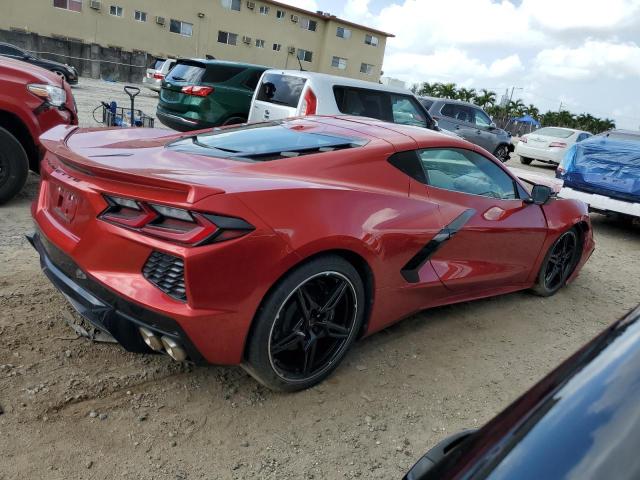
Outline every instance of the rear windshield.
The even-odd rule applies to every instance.
[[[264,75],[256,98],[257,100],[290,107],[297,107],[302,91],[306,82],[305,78],[298,77],[273,73]]]
[[[235,66],[211,64],[212,65],[207,65],[206,71],[201,81],[204,83],[221,83],[227,81],[246,70],[246,67],[239,66]]]
[[[153,61],[149,67],[149,68],[157,70],[160,70],[162,67],[165,61],[165,59],[159,58]]]
[[[200,81],[205,71],[204,66],[201,64],[177,63],[166,77],[166,82],[184,82],[194,84]]]
[[[292,157],[341,149],[358,147],[364,145],[366,141],[356,138],[325,134],[306,132],[286,127],[279,122],[272,122],[243,126],[235,128],[217,129],[210,133],[197,135],[179,140],[168,145],[169,149],[196,154],[243,160],[261,161]]]
[[[553,127],[545,127],[533,132],[537,134],[549,137],[560,138],[567,138],[571,136],[574,132],[574,131],[561,128]]]

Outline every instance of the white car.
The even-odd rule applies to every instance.
[[[389,122],[438,130],[437,124],[418,100],[410,91],[381,84],[319,73],[293,70],[272,70],[264,71],[253,95],[249,113],[248,122],[259,122],[308,115],[338,115],[342,114],[369,117]]]
[[[176,59],[168,58],[170,59],[157,58],[149,68],[148,67],[143,78],[143,84],[153,91],[160,92],[163,80],[176,63]]]
[[[522,136],[517,144],[515,148],[515,152],[520,158],[521,163],[528,165],[534,160],[557,165],[561,162],[567,150],[573,145],[592,136],[589,132],[561,127],[544,127],[536,131]]]

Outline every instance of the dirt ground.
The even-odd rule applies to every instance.
[[[356,344],[338,371],[320,386],[297,394],[275,394],[258,385],[238,367],[184,367],[163,356],[129,354],[116,345],[94,343],[77,337],[63,320],[72,310],[40,271],[37,256],[23,236],[33,230],[28,207],[38,191],[35,175],[20,196],[0,209],[0,457],[0,479],[281,479],[400,478],[419,456],[440,439],[459,430],[483,424],[586,341],[640,301],[640,229],[593,214],[592,218],[598,247],[576,282],[552,298],[538,298],[525,292],[426,311]],[[104,97],[112,98],[122,85],[83,80],[75,91],[84,125],[89,125],[90,107]],[[154,113],[155,94],[144,94],[142,108]],[[552,169],[535,166],[525,167],[552,175]],[[508,163],[520,166],[516,158]]]

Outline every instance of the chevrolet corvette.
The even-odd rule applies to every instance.
[[[39,196],[31,208],[37,229],[29,239],[39,254],[42,270],[83,317],[115,338],[129,352],[164,352],[175,360],[217,364],[240,364],[259,381],[273,389],[291,391],[306,388],[323,380],[337,367],[354,341],[424,309],[527,289],[548,297],[573,280],[595,247],[586,205],[579,201],[557,198],[548,186],[523,183],[488,152],[468,142],[425,129],[357,117],[316,116],[177,134],[153,129],[85,129],[69,126],[54,127],[41,138],[46,150]]]

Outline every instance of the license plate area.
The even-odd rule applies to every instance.
[[[50,209],[57,218],[67,223],[72,223],[75,219],[78,213],[79,206],[81,202],[81,198],[78,193],[59,184],[52,183],[49,190],[50,194],[49,203]]]

